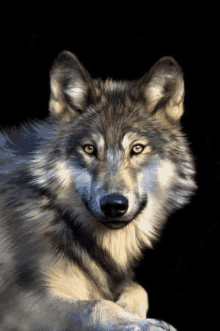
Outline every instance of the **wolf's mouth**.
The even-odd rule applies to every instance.
[[[130,223],[130,221],[104,221],[106,222],[102,221],[101,222],[102,224],[108,228],[115,229],[120,229],[124,227]]]

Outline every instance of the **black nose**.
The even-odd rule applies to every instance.
[[[100,207],[103,214],[107,217],[119,217],[123,216],[126,212],[128,208],[128,200],[124,196],[117,194],[110,194],[112,195],[108,195],[102,198],[100,202]]]

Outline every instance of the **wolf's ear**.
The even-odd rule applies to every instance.
[[[171,57],[164,57],[155,63],[155,64],[145,76],[141,79],[141,83],[145,97],[147,101],[147,107],[149,111],[155,113],[159,110],[164,110],[166,115],[175,122],[179,120],[183,114],[184,110],[183,106],[184,96],[184,83],[182,70],[175,60]]]
[[[67,51],[63,51],[58,57],[55,61],[51,69],[50,74],[50,83],[51,93],[49,107],[51,114],[56,118],[67,118],[72,113],[76,112],[77,109],[82,110],[86,106],[88,94],[89,85],[91,81],[90,75],[88,73],[79,61],[75,55]]]

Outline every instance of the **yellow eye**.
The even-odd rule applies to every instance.
[[[95,147],[92,145],[85,145],[84,144],[83,149],[85,152],[85,153],[90,154],[94,154],[95,152]]]
[[[134,154],[139,154],[143,152],[141,151],[143,151],[145,146],[140,144],[136,144],[138,145],[134,145],[132,148],[131,153]]]

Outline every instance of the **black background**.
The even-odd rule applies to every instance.
[[[49,70],[54,58],[63,50],[68,50],[76,54],[80,61],[90,73],[93,78],[134,79],[140,78],[161,56],[172,55],[181,66],[184,72],[186,93],[185,100],[185,113],[182,119],[183,129],[188,135],[196,161],[198,191],[190,204],[170,217],[160,240],[152,251],[148,250],[137,271],[137,279],[148,291],[150,303],[149,317],[165,320],[180,330],[211,330],[209,323],[218,327],[219,303],[218,297],[219,287],[219,197],[220,170],[219,135],[219,57],[217,24],[215,24],[214,8],[209,12],[200,8],[194,12],[179,8],[176,13],[157,8],[148,10],[139,8],[134,12],[132,7],[128,17],[125,7],[118,13],[118,7],[106,7],[102,14],[85,6],[84,10],[65,8],[63,13],[56,16],[50,11],[43,19],[41,11],[36,17],[36,7],[28,8],[28,21],[23,16],[15,15],[16,19],[11,17],[2,32],[1,50],[2,80],[1,127],[17,124],[30,118],[44,118],[48,113],[49,87]]]

